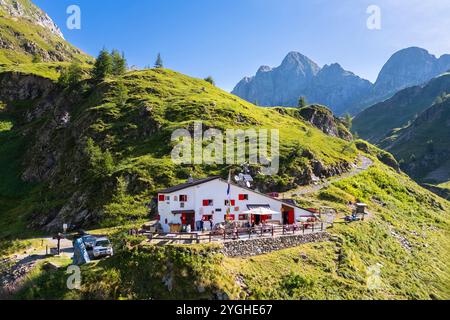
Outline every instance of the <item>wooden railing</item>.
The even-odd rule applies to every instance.
[[[327,225],[323,222],[311,222],[307,223],[294,225],[264,225],[248,228],[231,228],[216,230],[209,232],[197,233],[193,232],[189,233],[145,233],[148,237],[150,241],[156,240],[165,241],[173,243],[203,243],[220,242],[240,240],[249,239],[257,237],[277,237],[287,235],[293,235],[314,233],[324,231]]]

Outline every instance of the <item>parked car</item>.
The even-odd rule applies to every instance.
[[[95,258],[99,258],[109,256],[113,256],[113,250],[112,245],[109,239],[105,237],[101,237],[103,238],[97,238],[95,242],[95,244],[93,248],[93,257]]]
[[[86,236],[82,236],[81,238],[84,244],[85,244],[86,250],[92,250],[94,248],[97,238],[95,236],[89,235],[84,235]]]

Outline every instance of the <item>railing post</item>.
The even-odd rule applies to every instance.
[[[210,232],[209,235],[209,241],[211,244],[212,240],[212,232]]]
[[[312,233],[314,233],[315,221],[312,225]]]
[[[274,226],[272,224],[272,237],[274,237]]]
[[[306,224],[302,223],[302,227],[303,235],[305,234],[305,225]]]
[[[321,226],[321,231],[325,230],[323,229],[324,225],[324,224],[322,221]]]

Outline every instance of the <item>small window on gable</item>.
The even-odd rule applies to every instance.
[[[225,206],[235,206],[235,200],[225,200]]]
[[[188,199],[187,195],[180,195],[179,197],[179,201],[182,202],[187,202],[188,200],[186,199]]]
[[[209,200],[203,200],[203,206],[213,206],[213,200],[207,199]]]
[[[166,196],[166,201],[170,201],[170,196]]]
[[[240,201],[244,201],[249,199],[249,195],[247,194],[241,194],[240,193],[239,198]]]

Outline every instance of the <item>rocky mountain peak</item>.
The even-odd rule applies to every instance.
[[[53,34],[59,37],[64,38],[64,37],[60,29],[48,15],[29,0],[0,0],[0,14],[5,13],[13,18],[17,18],[29,20],[33,23],[43,27],[50,31]]]
[[[379,95],[383,94],[388,96],[407,87],[423,84],[431,79],[444,72],[450,67],[450,56],[446,55],[439,58],[431,54],[427,50],[417,47],[410,47],[396,52],[387,62],[382,69],[376,82],[374,88],[375,92]]]
[[[290,52],[284,59],[282,63],[279,68],[282,69],[297,69],[302,71],[306,74],[313,76],[317,74],[320,69],[320,67],[313,61],[299,52]]]

